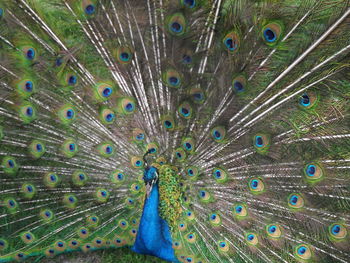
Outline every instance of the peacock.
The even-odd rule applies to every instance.
[[[0,262],[41,260],[65,253],[88,252],[105,249],[111,251],[123,247],[140,254],[155,256],[167,262],[200,263],[251,263],[274,262],[292,263],[321,262],[350,262],[350,0],[15,0],[0,0]]]

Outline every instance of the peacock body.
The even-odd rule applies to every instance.
[[[137,253],[153,255],[168,261],[193,263],[260,262],[350,262],[349,228],[350,222],[350,69],[350,4],[348,0],[128,0],[0,0],[0,262],[20,261],[33,258],[52,257],[62,253],[124,247],[129,247]]]

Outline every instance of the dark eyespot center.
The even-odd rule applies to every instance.
[[[264,142],[263,143],[263,138],[260,136],[256,136],[256,146],[261,147],[263,146]]]
[[[124,52],[120,54],[120,58],[124,61],[125,61],[129,60],[129,56],[130,57],[128,53]]]
[[[176,77],[170,77],[169,80],[170,84],[173,85],[177,85],[179,83],[179,79]]]
[[[103,92],[103,96],[106,97],[110,96],[112,92],[112,89],[109,87],[108,87],[104,89]]]
[[[33,85],[31,81],[27,81],[25,84],[25,87],[26,91],[30,92],[31,90],[32,92],[33,86]]]
[[[93,14],[95,12],[95,8],[94,5],[90,4],[91,5],[87,5],[85,9],[85,13],[89,15]]]
[[[294,195],[293,195],[290,200],[291,203],[295,205],[296,204],[298,200],[298,196]]]
[[[10,168],[14,168],[15,164],[13,160],[8,160],[7,162]]]
[[[70,145],[69,143],[69,149],[70,151],[74,151],[75,149],[75,144],[71,143]]]
[[[181,113],[182,111],[183,115],[188,115],[189,114],[189,110],[186,108],[181,108]]]
[[[221,137],[221,133],[219,131],[215,130],[214,132],[214,136],[216,139],[220,139]]]
[[[253,180],[251,184],[252,188],[256,188],[258,185],[258,181],[257,180]]]
[[[31,60],[34,59],[35,55],[35,53],[34,49],[30,48],[30,50],[29,48],[26,54],[27,58]]]
[[[173,32],[180,33],[182,30],[182,25],[178,22],[174,22],[171,24],[171,28]]]
[[[276,36],[274,32],[269,28],[268,28],[264,31],[264,35],[267,41],[271,41],[271,42],[275,40],[276,38]]]
[[[32,116],[33,114],[33,108],[31,107],[27,107],[26,111],[26,115],[28,116]]]
[[[133,110],[134,108],[133,104],[131,103],[127,103],[125,107],[125,109],[129,112]]]
[[[186,64],[188,64],[192,62],[192,60],[191,56],[187,55],[183,55],[183,62]]]
[[[164,123],[167,128],[170,128],[172,125],[173,124],[169,121],[167,119]]]
[[[72,85],[76,84],[77,80],[76,76],[73,75],[69,77],[68,82],[71,86]]]
[[[234,84],[234,89],[239,92],[244,90],[243,84],[241,82],[237,81],[235,81]]]
[[[302,255],[305,254],[305,253],[307,249],[306,248],[302,246],[302,248],[301,246],[298,250],[298,253]]]

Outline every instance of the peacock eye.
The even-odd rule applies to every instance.
[[[186,20],[183,14],[179,13],[175,13],[166,20],[168,21],[167,24],[168,32],[172,35],[176,37],[177,37],[181,36],[185,34],[187,25],[186,24]]]
[[[236,44],[235,40],[232,39],[232,38],[229,38],[225,39],[225,44],[227,48],[231,51],[233,51],[237,48],[237,44]]]
[[[211,131],[211,135],[214,140],[214,141],[223,143],[226,136],[226,132],[227,133],[225,128],[222,126],[216,126],[218,127],[214,127]]]
[[[41,144],[37,144],[36,147],[37,151],[41,152],[43,148]]]
[[[182,26],[181,24],[177,22],[173,22],[171,25],[171,30],[176,33],[180,33],[182,30]]]
[[[125,106],[126,111],[130,112],[133,111],[134,107],[132,103],[127,103]]]
[[[258,184],[258,180],[252,180],[251,185],[252,188],[255,189],[257,188]]]
[[[348,231],[346,227],[341,223],[334,223],[330,225],[328,229],[329,233],[330,239],[334,241],[344,241],[348,234]]]
[[[167,128],[171,128],[172,127],[172,123],[171,122],[167,120],[167,121],[164,122],[164,124]]]
[[[192,57],[188,55],[185,54],[184,56],[183,54],[182,61],[184,64],[190,64],[192,61]]]
[[[284,25],[283,24],[281,21],[271,21],[271,22],[265,25],[262,30],[262,37],[266,45],[271,46],[272,46],[276,45],[281,37],[281,35],[283,32]]]
[[[28,116],[32,116],[33,114],[33,108],[31,107],[27,107],[26,110],[26,115]]]
[[[66,115],[68,119],[72,119],[74,116],[74,111],[72,109],[68,109],[70,110],[67,110]]]
[[[71,143],[70,145],[69,143],[69,149],[70,151],[74,151],[75,149],[75,144]]]
[[[63,63],[63,59],[61,58],[57,58],[55,62],[55,65],[58,67],[62,65]]]
[[[128,53],[124,52],[120,54],[120,59],[124,61],[128,61],[130,57],[130,55]]]
[[[27,59],[32,60],[35,58],[35,50],[33,48],[29,48],[26,53],[26,55]]]
[[[298,196],[294,195],[290,198],[290,203],[294,205],[296,204],[298,200]]]
[[[33,89],[33,83],[30,81],[26,81],[25,86],[26,91],[31,92]]]
[[[318,92],[310,90],[306,91],[308,92],[305,92],[300,96],[299,101],[299,105],[302,109],[307,110],[309,110],[315,108],[318,103],[320,98]]]
[[[114,119],[114,114],[108,114],[106,115],[106,119],[109,123],[110,122]]]
[[[270,42],[274,42],[276,39],[276,35],[274,31],[270,28],[266,28],[264,31],[264,36],[266,41]]]
[[[95,9],[94,5],[90,4],[85,7],[85,12],[87,15],[91,15],[95,13]]]
[[[226,35],[223,40],[223,44],[225,49],[230,53],[236,53],[239,48],[240,42],[239,36],[236,32],[232,31],[227,34]]]
[[[196,5],[196,0],[184,0],[185,7],[186,6],[190,8],[194,8]]]
[[[244,91],[244,88],[242,83],[238,81],[235,81],[234,84],[234,88],[237,92],[241,92]]]
[[[256,136],[255,141],[255,145],[258,147],[263,147],[264,144],[263,139],[261,136]]]
[[[109,87],[105,88],[102,92],[104,97],[109,97],[112,93],[112,89]]]
[[[300,101],[300,103],[301,105],[306,107],[310,105],[310,100],[309,96],[305,93],[301,96]]]
[[[15,166],[14,161],[12,160],[8,160],[7,162],[9,167],[12,168]]]
[[[68,77],[68,84],[71,85],[75,85],[77,82],[77,77],[74,75],[72,75]]]

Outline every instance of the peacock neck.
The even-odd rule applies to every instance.
[[[179,262],[176,257],[172,246],[172,242],[171,233],[168,224],[165,220],[160,217],[158,209],[159,203],[159,191],[158,182],[154,184],[154,185],[148,198],[146,198],[136,240],[132,249],[134,251],[141,254],[146,254],[156,256],[167,261],[172,262]]]

